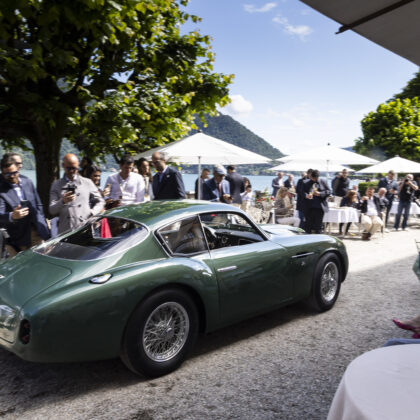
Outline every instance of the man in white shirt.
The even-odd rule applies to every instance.
[[[106,184],[110,189],[110,193],[107,202],[107,207],[110,208],[130,204],[144,202],[145,198],[145,183],[143,177],[136,173],[132,172],[134,165],[134,158],[130,155],[124,155],[120,161],[120,171],[108,177]]]
[[[374,187],[369,187],[366,191],[366,195],[362,199],[361,214],[361,222],[364,227],[364,231],[362,235],[362,240],[369,240],[372,235],[380,228],[383,226],[383,222],[381,218],[381,205],[379,197],[374,196]]]

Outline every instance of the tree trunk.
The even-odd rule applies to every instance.
[[[33,147],[36,164],[36,171],[37,189],[44,208],[45,215],[48,216],[50,188],[54,180],[58,179],[60,175],[59,170],[60,172],[59,156],[62,140],[55,138],[51,139],[43,138],[39,138],[35,139],[30,139]]]

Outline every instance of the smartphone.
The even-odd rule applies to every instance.
[[[28,208],[29,206],[29,201],[27,200],[21,200],[20,203],[20,205],[22,209],[24,208]]]
[[[67,186],[69,187],[64,187],[63,190],[67,192],[72,192],[70,193],[75,194],[75,191],[76,187],[74,186]]]

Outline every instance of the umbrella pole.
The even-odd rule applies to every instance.
[[[200,180],[201,174],[201,156],[198,156],[198,176],[197,187],[198,191],[197,192],[197,196],[198,200],[201,200],[201,178]]]

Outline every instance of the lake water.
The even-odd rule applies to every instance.
[[[263,191],[266,187],[271,193],[271,183],[274,177],[275,176],[261,176],[243,175],[250,179],[253,190],[258,190]],[[187,191],[193,191],[194,189],[195,180],[197,179],[197,174],[183,174],[183,178],[185,187]],[[21,173],[31,179],[36,187],[36,174],[34,170],[21,170]],[[106,181],[108,176],[114,172],[102,172],[101,181],[101,187],[104,188]]]
[[[271,193],[272,189],[271,184],[273,179],[276,175],[265,176],[261,176],[245,175],[241,174],[249,179],[251,183],[253,191],[262,191],[266,189]],[[197,179],[197,174],[183,174],[183,178],[186,191],[194,191],[195,180]],[[21,173],[31,179],[36,187],[36,175],[34,170],[22,170]],[[106,181],[109,175],[113,174],[113,172],[102,172],[101,181],[101,186],[102,190],[105,187]],[[351,180],[350,178],[350,186],[357,184],[361,181],[359,179]],[[296,183],[300,177],[295,177],[294,179]],[[284,181],[286,178],[284,176]]]

